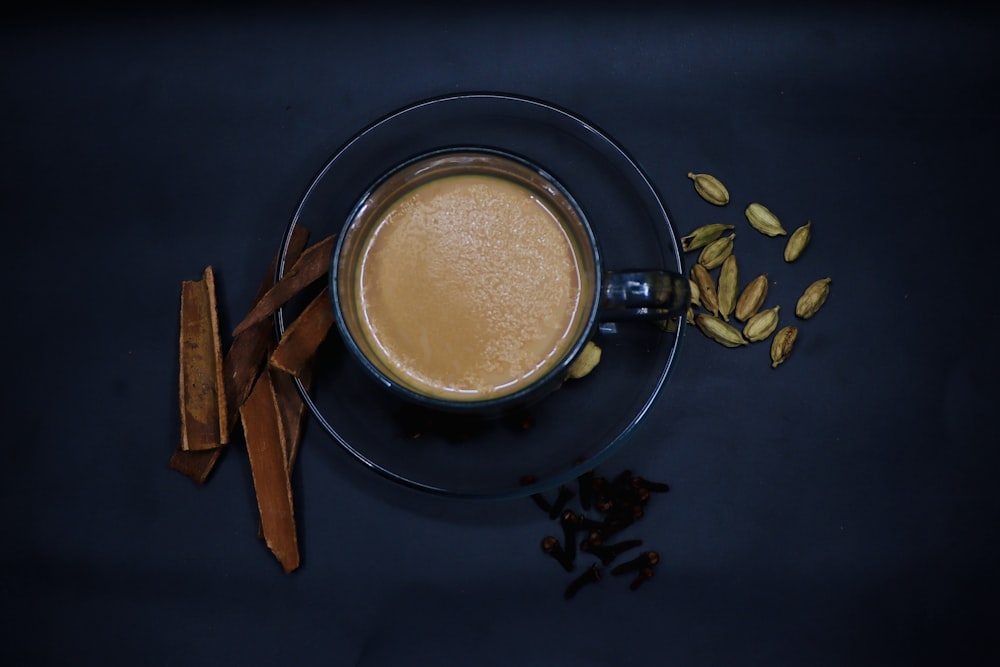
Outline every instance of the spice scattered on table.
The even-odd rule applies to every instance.
[[[770,352],[772,363],[772,367],[776,367],[785,362],[791,353],[798,335],[798,328],[793,325],[786,325],[776,333],[772,342]]]
[[[726,187],[715,177],[709,174],[697,174],[690,172],[686,175],[692,181],[696,191],[705,201],[717,206],[723,206],[729,203],[730,199],[729,193]]]
[[[800,333],[798,325],[781,325],[779,303],[765,308],[770,285],[768,272],[759,273],[740,290],[736,250],[736,232],[722,236],[735,225],[716,222],[700,226],[680,239],[682,252],[701,251],[690,269],[690,282],[696,295],[687,314],[687,322],[694,325],[708,338],[728,348],[740,348],[772,338],[769,346],[771,367],[776,368],[787,360]],[[760,202],[751,202],[744,210],[745,219],[753,229],[768,237],[787,237],[782,254],[785,264],[798,263],[810,244],[813,232],[813,221],[808,220],[789,235],[777,215]],[[829,298],[832,280],[829,276],[809,283],[799,297],[794,308],[795,317],[803,321],[812,319]],[[689,172],[687,176],[695,182],[695,188],[701,198],[716,206],[722,205],[721,191],[725,192],[725,202],[729,201],[729,192],[718,179],[708,174]],[[730,324],[730,314],[745,325],[741,330]],[[719,269],[718,280],[711,274],[714,269]]]
[[[796,305],[796,316],[803,319],[808,319],[814,316],[825,302],[829,294],[831,279],[828,277],[816,281],[810,284],[799,299]]]
[[[541,550],[567,572],[574,572],[580,560],[590,561],[584,572],[571,579],[564,590],[564,598],[574,598],[583,588],[604,581],[607,568],[613,576],[636,573],[630,584],[632,591],[651,578],[660,557],[656,551],[647,550],[626,563],[620,560],[645,545],[641,538],[627,536],[623,534],[642,519],[653,495],[669,492],[668,484],[648,480],[627,469],[610,478],[600,475],[593,469],[579,475],[574,485],[561,485],[547,496],[540,493],[531,494],[531,498],[550,520],[558,520],[561,537],[554,534],[545,535],[541,541]],[[531,485],[538,480],[529,474],[521,478],[522,485]]]
[[[763,234],[773,237],[786,235],[787,233],[777,216],[767,207],[759,203],[754,202],[748,205],[745,210],[745,214],[752,227]]]
[[[805,249],[811,239],[811,221],[807,221],[807,223],[794,230],[787,242],[783,255],[785,261],[789,263],[796,261]]]
[[[280,281],[274,281],[277,258],[272,261],[248,314],[234,330],[227,352],[222,359],[213,269],[207,267],[201,280],[182,282],[180,357],[181,361],[180,395],[181,401],[182,441],[169,460],[169,467],[202,485],[208,480],[238,424],[242,428],[260,519],[259,534],[287,574],[299,568],[300,559],[291,480],[303,431],[305,407],[293,378],[309,386],[311,379],[311,361],[333,322],[329,299],[316,297],[288,327],[294,333],[277,342],[274,331],[274,312],[322,278],[327,273],[335,235],[308,246],[308,229],[297,225],[286,246],[285,259],[290,268]]]
[[[227,420],[226,397],[223,387],[223,365],[219,331],[214,270],[210,265],[204,271],[201,280],[183,280],[181,294],[179,351],[180,363],[179,395],[181,430],[181,449],[187,451],[208,450],[227,443],[229,435]]]

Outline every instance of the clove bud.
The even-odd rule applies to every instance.
[[[530,497],[544,512],[550,512],[552,507],[550,503],[546,500],[542,494],[538,493],[533,493]],[[535,483],[538,479],[533,475],[527,474],[520,477],[520,484],[523,486],[528,486]]]
[[[541,545],[542,551],[551,556],[567,571],[572,571],[573,567],[572,561],[568,556],[566,552],[555,536],[547,536],[542,539]]]
[[[558,495],[551,505],[549,511],[549,519],[555,519],[560,516],[569,500],[573,498],[575,494],[567,485],[561,485],[558,491]]]
[[[642,545],[642,540],[638,539],[629,539],[613,544],[595,544],[590,546],[588,550],[591,554],[595,556],[606,566],[615,560],[620,555],[626,551]]]
[[[633,476],[630,481],[633,486],[640,489],[644,489],[650,492],[655,492],[660,493],[669,492],[670,488],[668,484],[664,483],[651,481],[639,476]]]
[[[580,527],[578,516],[572,510],[566,509],[560,518],[560,524],[563,529],[566,557],[571,563],[576,555],[576,537]]]
[[[630,584],[630,590],[634,591],[646,581],[653,577],[653,567],[643,567]]]
[[[633,559],[617,566],[610,572],[614,575],[620,575],[641,570],[644,568],[653,568],[659,561],[659,556],[657,552],[653,551],[646,551]]]
[[[572,598],[578,593],[580,589],[589,584],[595,583],[601,580],[602,576],[600,568],[595,563],[581,575],[569,583],[564,593],[564,598],[568,600]]]

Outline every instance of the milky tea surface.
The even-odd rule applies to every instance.
[[[495,175],[465,174],[442,177],[417,187],[393,203],[376,223],[362,250],[358,275],[362,325],[370,343],[399,380],[418,392],[449,400],[480,400],[509,394],[535,381],[558,362],[575,337],[584,293],[580,259],[558,213],[527,188]]]

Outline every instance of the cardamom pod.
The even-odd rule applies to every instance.
[[[709,338],[727,347],[733,348],[748,344],[739,331],[729,324],[718,318],[704,313],[698,313],[695,317],[695,323],[698,329]]]
[[[723,262],[732,252],[736,234],[734,233],[726,237],[720,238],[710,243],[703,248],[698,259],[698,263],[704,266],[708,269],[713,269],[719,267]]]
[[[679,316],[673,316],[666,319],[653,320],[654,324],[663,331],[667,333],[676,333],[679,328]],[[689,306],[688,311],[692,310]]]
[[[816,281],[809,285],[797,301],[795,312],[796,316],[803,319],[808,319],[814,316],[827,299],[830,289],[831,278],[827,277]]]
[[[690,298],[690,303],[694,305],[701,306],[701,300],[700,289],[697,283],[693,280],[689,280],[689,287],[691,295]]]
[[[807,223],[799,227],[789,236],[788,241],[784,250],[784,260],[789,263],[797,260],[811,239],[811,221],[807,221]]]
[[[680,239],[682,250],[688,252],[702,248],[718,238],[726,231],[734,229],[734,225],[729,225],[718,223],[712,223],[699,227],[689,234]]]
[[[786,235],[786,231],[782,226],[778,218],[766,207],[758,203],[750,203],[745,210],[745,214],[748,220],[753,227],[765,235],[772,237],[782,235]]]
[[[776,333],[772,341],[770,352],[772,362],[770,367],[775,368],[786,360],[791,353],[798,334],[798,328],[793,325],[787,325]]]
[[[592,341],[588,341],[577,357],[568,368],[566,376],[570,379],[579,379],[587,375],[597,366],[601,359],[602,351],[600,347]]]
[[[686,175],[693,181],[695,189],[700,196],[706,201],[717,206],[723,206],[727,204],[730,199],[728,191],[722,183],[715,177],[705,173],[697,174],[690,172]]]
[[[756,314],[765,301],[768,291],[769,284],[767,273],[762,273],[747,284],[740,295],[735,307],[735,316],[740,322],[745,322],[755,314]]]
[[[753,342],[761,341],[765,339],[773,333],[777,327],[779,320],[779,314],[780,306],[775,307],[758,312],[749,319],[743,329],[743,335],[748,341]]]
[[[719,313],[725,321],[729,322],[729,316],[733,313],[737,299],[738,291],[738,270],[736,256],[731,253],[723,262],[721,266],[718,287],[718,295]]]
[[[717,291],[714,280],[708,270],[702,264],[694,264],[691,268],[691,279],[699,288],[701,306],[717,317],[719,313],[719,309]]]

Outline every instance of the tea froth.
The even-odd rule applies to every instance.
[[[367,241],[358,275],[361,314],[370,341],[387,367],[392,368],[402,381],[422,392],[453,400],[475,400],[507,394],[533,382],[561,358],[572,339],[583,292],[579,258],[557,212],[529,189],[500,177],[478,174],[441,177],[405,194],[380,217]]]

